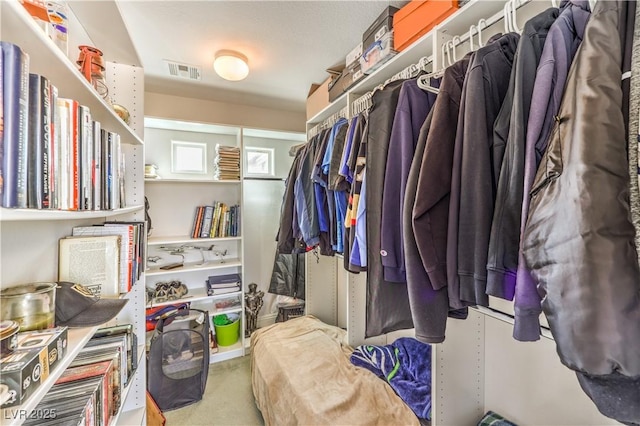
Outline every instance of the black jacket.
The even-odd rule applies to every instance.
[[[557,8],[550,8],[526,22],[518,46],[509,84],[512,97],[507,96],[494,125],[494,146],[506,145],[498,184],[488,252],[487,277],[487,294],[510,300],[514,297],[517,271],[520,235],[520,222],[523,196],[524,174],[524,149],[527,131],[527,125],[537,68],[549,29],[560,13]]]
[[[456,145],[461,144],[460,170],[455,171],[460,176],[457,242],[457,270],[460,286],[460,296],[463,301],[488,306],[488,297],[486,293],[486,273],[488,246],[495,201],[495,192],[505,145],[495,145],[493,138],[494,123],[507,93],[512,66],[519,38],[517,33],[509,33],[477,51],[467,73],[464,85],[465,106],[460,115]]]
[[[579,373],[581,384],[589,393],[603,413],[626,423],[640,423],[640,270],[634,242],[635,230],[630,221],[629,202],[629,177],[627,161],[627,145],[622,105],[621,77],[622,49],[619,31],[623,29],[628,2],[598,1],[587,25],[583,41],[575,57],[569,73],[562,102],[553,131],[533,184],[530,209],[522,243],[526,263],[543,297],[542,306],[549,323],[562,363]],[[621,409],[604,410],[613,403],[618,404]]]

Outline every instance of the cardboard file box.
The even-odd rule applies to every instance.
[[[394,39],[394,49],[397,51],[402,51],[429,31],[439,23],[452,14],[458,9],[458,0],[411,0],[408,4],[401,8],[393,17]]]

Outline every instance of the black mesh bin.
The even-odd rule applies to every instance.
[[[147,382],[148,390],[162,411],[166,411],[180,408],[201,400],[206,386],[209,363],[209,317],[208,312],[195,309],[183,309],[157,323],[151,342],[148,357],[148,371]]]

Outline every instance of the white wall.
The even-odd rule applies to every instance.
[[[306,115],[304,111],[295,112],[249,106],[174,96],[150,92],[145,92],[145,116],[205,123],[231,125],[262,129],[299,132],[305,132]]]

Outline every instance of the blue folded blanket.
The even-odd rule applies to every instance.
[[[393,344],[382,346],[366,345],[358,346],[351,355],[350,360],[353,365],[365,368],[371,371],[381,378],[388,382],[401,399],[410,407],[417,417],[424,419],[430,419],[431,403],[431,346],[412,338],[399,338]]]

